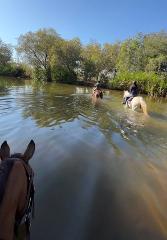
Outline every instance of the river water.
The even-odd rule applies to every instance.
[[[104,100],[94,103],[91,99],[91,88],[60,84],[34,84],[28,81],[20,81],[1,79],[0,84],[0,142],[7,140],[14,152],[23,152],[30,139],[34,139],[36,146],[36,151],[31,163],[35,172],[36,198],[36,215],[32,225],[32,240],[52,240],[56,239],[61,240],[160,240],[167,239],[167,102],[161,99],[153,100],[145,97],[150,117],[146,118],[142,113],[136,113],[126,109],[121,103],[122,99],[122,92],[114,91],[105,91]]]

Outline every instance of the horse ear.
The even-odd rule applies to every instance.
[[[31,159],[35,151],[35,144],[33,140],[31,140],[27,147],[27,148],[23,155],[23,160],[27,162]]]
[[[10,148],[8,144],[7,145],[7,141],[4,141],[1,146],[0,151],[0,157],[2,161],[10,157]]]

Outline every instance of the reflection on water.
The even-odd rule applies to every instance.
[[[6,139],[15,151],[22,151],[31,138],[35,140],[37,148],[32,164],[36,174],[36,217],[33,223],[32,234],[32,239],[87,240],[149,240],[160,240],[167,239],[167,121],[167,105],[165,101],[159,102],[146,98],[151,118],[145,118],[143,114],[133,112],[124,108],[121,103],[122,92],[106,91],[103,100],[95,104],[91,100],[91,89],[83,87],[57,84],[45,84],[41,85],[28,82],[13,81],[2,79],[0,83],[0,138],[1,142]]]

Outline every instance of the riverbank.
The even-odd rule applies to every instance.
[[[102,89],[115,90],[124,91],[122,90],[127,90],[134,80],[137,82],[139,89],[140,94],[145,94],[154,98],[162,98],[167,99],[167,81],[165,77],[163,76],[159,76],[154,73],[150,74],[151,73],[120,73],[122,74],[117,74],[117,76],[113,79],[106,82],[101,82],[101,87]],[[65,84],[82,86],[89,87],[93,88],[96,82],[97,81],[87,81],[79,80],[80,79],[73,81],[74,80],[68,81],[57,81],[53,80],[52,83],[60,83]],[[18,78],[11,76],[1,76],[0,74],[0,82],[4,79],[11,79],[15,81],[18,80],[22,80],[33,81],[39,83],[40,83],[40,81],[36,81],[30,78],[24,77],[16,77]]]
[[[139,88],[139,90],[141,94],[145,94],[149,96],[157,98],[158,97],[160,97],[167,98],[167,76],[165,75],[158,75],[155,73],[148,73],[142,72],[138,73],[124,72],[125,73],[120,73],[114,78],[105,82],[101,82],[101,87],[105,89],[114,90],[121,90],[121,91],[129,89],[129,86],[133,83],[131,82],[136,81]],[[90,87],[94,87],[96,81],[89,81],[75,80],[77,81],[67,82],[57,81],[60,83],[64,83],[77,85]]]
[[[96,42],[90,43],[84,46],[78,38],[69,40],[63,39],[59,37],[54,29],[40,29],[35,32],[28,32],[18,38],[17,51],[21,57],[19,63],[12,59],[12,52],[9,45],[4,43],[1,40],[1,48],[5,50],[0,60],[0,75],[19,77],[28,77],[37,81],[50,82],[56,81],[61,83],[78,84],[84,86],[94,86],[96,80],[100,80],[104,88],[120,90],[128,89],[132,82],[132,81],[136,81],[141,92],[153,97],[167,97],[167,54],[166,50],[167,40],[167,32],[161,32],[146,34],[139,34],[122,42],[112,44],[108,43],[102,45]]]

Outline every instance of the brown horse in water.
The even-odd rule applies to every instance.
[[[17,237],[20,237],[20,232],[22,236],[18,239],[29,239],[29,229],[30,221],[33,205],[34,188],[33,181],[33,171],[28,162],[32,157],[34,153],[35,149],[35,144],[33,140],[31,140],[24,154],[18,153],[10,155],[10,149],[6,141],[1,145],[0,152],[0,156],[1,160],[0,166],[1,174],[5,169],[6,165],[13,164],[11,168],[6,181],[5,186],[3,197],[0,203],[0,240],[10,240],[17,239]],[[3,179],[1,179],[0,188],[3,184]]]
[[[102,90],[97,89],[93,89],[92,96],[92,97],[97,99],[100,98],[102,99],[103,98],[103,94]]]

